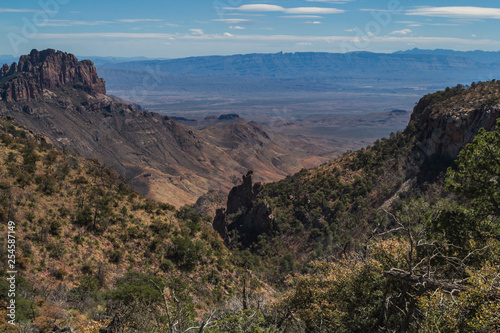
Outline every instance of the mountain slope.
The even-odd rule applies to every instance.
[[[265,133],[257,123],[242,122],[223,127],[194,130],[168,117],[146,111],[140,111],[130,104],[117,102],[105,95],[104,81],[97,76],[97,72],[90,61],[79,61],[72,55],[58,51],[48,50],[40,52],[33,50],[30,55],[22,56],[18,64],[3,66],[0,75],[0,115],[12,117],[21,124],[45,136],[59,149],[79,153],[90,158],[95,158],[118,172],[135,188],[147,196],[179,206],[188,203],[194,203],[198,197],[212,189],[227,191],[234,185],[233,181],[241,174],[252,168],[262,170],[261,176],[263,181],[277,180],[306,166],[325,161],[334,154],[334,148],[323,156],[312,159],[306,148],[302,149],[282,135]]]
[[[33,332],[53,332],[55,325],[71,326],[81,333],[88,323],[99,327],[98,319],[118,315],[139,331],[149,331],[148,326],[157,318],[139,309],[153,311],[163,317],[161,295],[150,281],[169,283],[186,306],[192,304],[184,315],[193,319],[196,314],[192,306],[194,296],[200,312],[219,305],[227,296],[238,294],[242,276],[234,264],[234,258],[208,223],[191,209],[186,208],[176,211],[173,206],[147,199],[137,194],[114,172],[91,160],[52,149],[45,139],[7,120],[0,118],[0,220],[13,222],[1,224],[0,257],[7,264],[8,247],[7,230],[15,231],[15,261],[16,281],[16,331],[21,327],[30,327]],[[0,303],[3,307],[0,323],[0,331],[11,332],[14,328],[6,323],[5,302],[9,302],[6,270],[4,265],[0,272]],[[260,282],[248,275],[256,289]],[[103,325],[110,320],[100,321]]]

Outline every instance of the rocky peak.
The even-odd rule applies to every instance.
[[[67,53],[50,49],[40,51],[32,50],[29,55],[25,55],[21,56],[18,63],[13,63],[10,67],[6,64],[0,68],[0,95],[2,99],[8,102],[21,101],[26,101],[40,98],[44,90],[57,88],[70,83],[74,83],[76,87],[80,88],[91,94],[105,94],[106,92],[104,79],[99,79],[96,68],[90,60],[86,60],[80,61],[72,54]]]

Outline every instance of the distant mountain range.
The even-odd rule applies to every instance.
[[[469,83],[473,81],[484,81],[500,74],[500,52],[462,52],[447,50],[423,50],[415,49],[390,54],[358,52],[344,54],[324,53],[288,53],[193,57],[180,59],[137,61],[104,64],[98,68],[100,75],[107,78],[109,90],[124,90],[136,87],[144,78],[154,77],[151,85],[145,90],[156,90],[161,88],[177,90],[226,92],[289,91],[324,91],[358,89],[362,87],[375,85],[383,89],[415,88],[421,86],[431,89],[458,83]]]
[[[480,51],[462,52],[447,50],[424,50],[415,49],[388,54],[363,52],[341,54],[312,52],[307,53],[246,54],[242,55],[193,57],[180,59],[119,62],[109,62],[96,65],[99,75],[105,78],[110,93],[143,106],[150,110],[171,116],[202,119],[208,115],[215,115],[219,113],[237,113],[246,119],[258,121],[262,123],[271,122],[277,117],[290,120],[314,116],[329,116],[343,114],[384,112],[396,109],[410,110],[422,95],[456,85],[489,80],[500,77],[500,52],[486,52]]]
[[[461,57],[470,58],[477,62],[492,63],[500,63],[500,52],[475,50],[476,51],[457,51],[444,49],[428,50],[415,48],[410,50],[393,52],[396,54],[400,54],[423,55],[437,55],[444,56]]]

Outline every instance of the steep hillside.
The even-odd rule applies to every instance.
[[[246,279],[253,284],[247,290],[267,292],[256,278],[233,265],[237,260],[225,247],[207,219],[203,219],[187,206],[177,211],[172,205],[156,202],[142,197],[129,188],[120,177],[94,160],[53,150],[44,139],[0,117],[0,218],[2,222],[0,240],[0,259],[7,263],[7,230],[14,230],[16,239],[15,266],[17,282],[17,324],[32,322],[34,332],[49,332],[56,325],[72,326],[80,333],[85,325],[98,325],[95,320],[108,318],[104,323],[117,314],[131,325],[152,324],[153,319],[145,310],[157,310],[159,316],[164,314],[161,309],[161,295],[151,282],[164,283],[175,291],[186,307],[185,319],[196,317],[193,301],[200,313],[240,294],[241,279]],[[0,270],[2,276],[0,302],[3,306],[8,299],[7,268]],[[4,326],[6,316],[2,309],[0,330],[7,331],[8,325]],[[146,326],[136,326],[143,332],[147,330]],[[8,225],[7,221],[13,221],[15,226]]]
[[[292,253],[299,262],[306,258],[320,257],[326,254],[347,252],[360,248],[372,230],[377,227],[381,230],[390,226],[395,222],[387,212],[399,209],[408,198],[425,196],[429,202],[442,195],[440,183],[444,173],[465,146],[471,142],[481,128],[492,129],[500,115],[500,83],[495,81],[474,84],[469,88],[459,86],[425,96],[416,105],[409,124],[405,130],[385,139],[378,140],[373,146],[346,154],[334,161],[310,170],[303,170],[276,183],[253,184],[251,173],[244,177],[243,185],[233,188],[229,195],[226,208],[218,210],[213,226],[230,245],[248,248],[277,260],[274,254]],[[260,173],[257,168],[253,174]]]
[[[228,191],[240,175],[250,169],[261,169],[260,180],[265,181],[277,180],[304,167],[310,167],[326,161],[336,153],[334,147],[323,156],[311,156],[306,143],[298,144],[279,134],[267,133],[256,123],[241,122],[217,128],[211,127],[200,130],[195,130],[168,117],[146,111],[140,111],[130,104],[117,102],[105,95],[104,80],[98,78],[95,68],[90,61],[78,61],[73,55],[53,50],[39,51],[33,50],[30,55],[22,56],[18,64],[2,67],[0,74],[0,115],[9,116],[36,133],[45,135],[54,146],[61,150],[78,153],[89,158],[97,158],[101,163],[114,169],[136,189],[149,197],[179,206],[186,203],[194,203],[198,197],[213,189]]]

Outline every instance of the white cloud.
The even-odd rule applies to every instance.
[[[409,27],[413,27],[432,26],[460,26],[460,24],[456,23],[435,23],[425,22],[405,21],[396,21],[395,23],[401,24],[405,24],[409,26]]]
[[[228,32],[225,32],[224,35],[224,37],[234,37],[234,35]]]
[[[323,23],[320,21],[309,21],[305,22],[307,24],[311,24],[318,25]]]
[[[462,24],[454,23],[455,24],[449,23],[431,23],[427,25],[432,26],[459,26]]]
[[[92,26],[115,23],[112,21],[90,21],[70,20],[45,20],[39,24],[39,26],[54,27],[60,27],[79,26]]]
[[[355,1],[353,0],[307,0],[305,1],[312,2],[330,3],[335,4],[343,4],[345,3]]]
[[[394,31],[389,34],[393,35],[406,35],[412,33],[412,30],[410,29],[404,29],[400,30]]]
[[[487,8],[483,7],[463,6],[453,6],[449,7],[424,7],[412,9],[407,11],[406,15],[422,16],[439,17],[456,18],[465,19],[500,19],[500,8]]]
[[[160,22],[163,20],[157,19],[119,19],[118,22],[126,23],[130,23],[147,22]]]
[[[245,30],[245,27],[239,26],[229,26],[230,29],[237,30]]]
[[[223,14],[226,16],[237,16],[254,17],[260,17],[265,16],[264,14],[248,13],[233,13],[227,12]],[[224,8],[227,9],[229,8]],[[233,9],[235,8],[230,8]]]
[[[230,10],[235,10],[249,12],[281,12],[289,14],[333,14],[342,13],[346,11],[334,8],[312,7],[301,7],[287,8],[280,6],[276,5],[264,4],[250,4],[244,5],[235,8],[229,7],[224,8]]]
[[[359,11],[368,12],[391,12],[390,10],[386,9],[382,9],[366,8],[362,8],[360,9],[359,10]]]
[[[190,32],[194,35],[204,35],[204,30],[202,29],[189,29]]]
[[[23,9],[5,8],[0,8],[0,13],[37,13],[41,12],[48,13],[54,13],[54,11],[48,11],[36,9]]]
[[[131,23],[152,22],[162,22],[162,20],[156,19],[120,19],[113,21],[94,21],[72,20],[61,20],[49,19],[40,23],[39,26],[54,27],[58,27],[81,26],[94,26],[107,24],[126,23]],[[163,25],[166,26],[177,26],[179,25],[164,22]]]
[[[400,24],[404,24],[408,26],[409,27],[421,27],[425,24],[419,22],[413,21],[397,21],[394,23]]]
[[[252,22],[250,20],[246,19],[215,19],[211,21],[220,22],[224,22],[230,24],[240,24]]]
[[[242,5],[239,7],[234,8],[230,7],[227,7],[224,9],[231,10],[247,11],[254,12],[280,12],[285,11],[285,8],[277,5],[261,4],[250,4],[248,5]]]
[[[308,7],[298,7],[294,8],[287,8],[285,12],[289,14],[336,14],[345,12],[345,10],[343,10],[332,8],[309,7]]]
[[[95,38],[139,38],[152,38],[154,39],[163,38],[170,39],[176,36],[172,34],[156,33],[106,33],[100,32],[98,33],[41,33],[37,35],[37,38],[44,39],[72,39]]]
[[[170,27],[180,27],[180,25],[172,23],[164,22],[162,24],[158,26],[159,28]]]
[[[286,16],[280,16],[280,18],[295,19],[305,19],[303,18],[317,19],[324,18],[323,16],[313,15],[290,15]]]
[[[394,23],[401,24],[419,24],[419,22],[413,21],[397,21]]]

